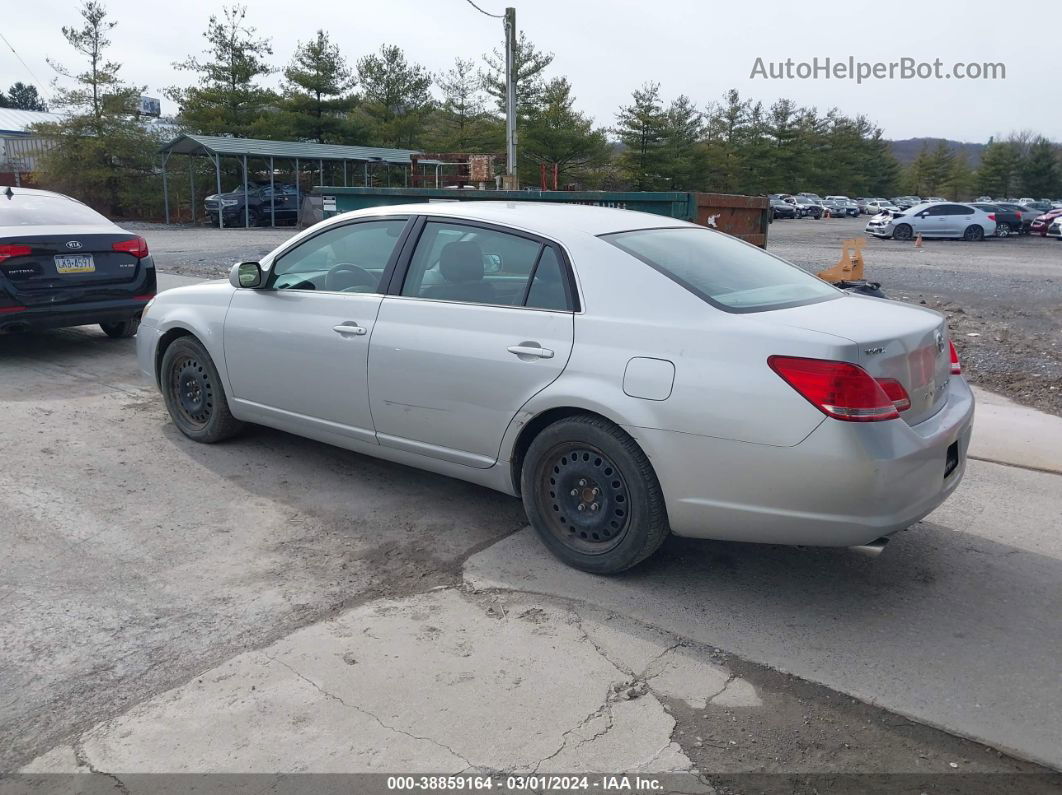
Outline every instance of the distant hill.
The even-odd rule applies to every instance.
[[[961,151],[965,153],[968,164],[972,169],[979,166],[985,144],[964,142],[949,139],[931,138],[909,138],[911,139],[895,140],[889,142],[893,156],[905,167],[915,160],[923,147],[927,146],[932,151],[942,140],[955,152]]]

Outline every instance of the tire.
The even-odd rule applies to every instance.
[[[243,423],[232,416],[220,377],[211,358],[201,343],[193,337],[185,336],[174,341],[165,351],[160,370],[160,385],[167,408],[176,426],[187,437],[200,443],[214,443],[232,437],[242,429]]]
[[[117,339],[122,338],[130,338],[136,335],[140,322],[138,316],[127,320],[111,323],[100,323],[101,328],[107,336]]]
[[[900,224],[895,228],[892,236],[894,240],[908,241],[912,239],[913,235],[913,228],[908,224]]]
[[[663,495],[650,462],[634,440],[620,428],[599,416],[577,415],[549,425],[531,443],[521,468],[521,489],[528,518],[546,547],[560,560],[583,571],[605,575],[623,572],[651,556],[670,534]]]
[[[981,241],[984,239],[984,231],[982,227],[978,225],[972,225],[967,227],[963,235],[963,240],[972,242]]]
[[[258,209],[250,208],[247,214],[247,224],[251,227],[256,227],[260,225],[261,221],[261,217]]]
[[[1004,222],[1005,223],[997,223],[996,235],[999,237],[1004,238],[1011,236],[1011,228],[1009,224]]]

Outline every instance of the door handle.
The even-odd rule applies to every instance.
[[[348,335],[361,336],[367,334],[367,329],[358,325],[354,321],[349,321],[332,327],[332,330],[342,335]]]
[[[518,356],[527,356],[545,359],[553,358],[554,351],[540,346],[536,343],[522,343],[524,344],[510,346],[507,348],[508,352]]]

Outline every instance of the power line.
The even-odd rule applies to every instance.
[[[474,8],[481,13],[485,15],[493,18],[504,19],[504,15],[493,14],[486,11],[480,7],[472,0],[466,0],[466,2]]]
[[[43,95],[48,96],[47,92],[44,86],[41,82],[22,58],[2,33],[0,33],[0,39],[5,43],[29,74]]]

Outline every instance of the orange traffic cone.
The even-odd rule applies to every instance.
[[[921,234],[917,234],[915,241],[915,248],[923,248],[923,239]]]

